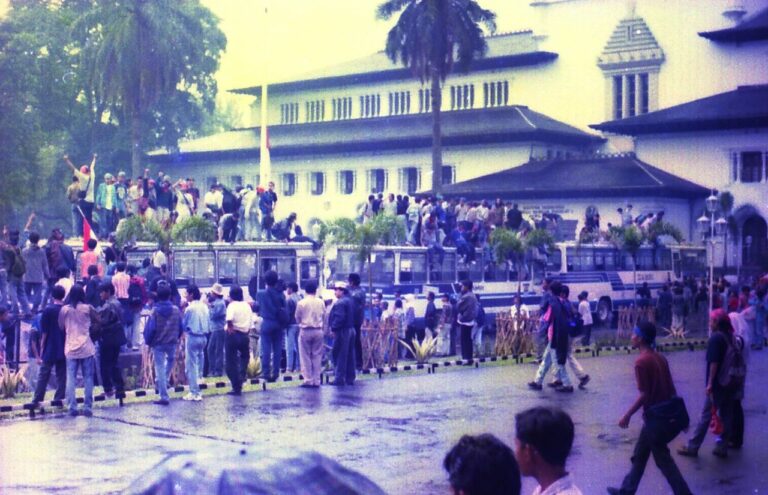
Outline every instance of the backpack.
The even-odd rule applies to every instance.
[[[744,343],[743,339],[738,336],[725,337],[728,341],[727,349],[717,378],[720,385],[725,388],[736,389],[743,387],[745,381],[746,371],[746,364],[743,353]]]
[[[25,274],[26,270],[26,266],[24,258],[22,256],[20,251],[14,248],[13,252],[14,258],[10,270],[11,275],[17,277],[21,277]]]
[[[583,319],[581,315],[577,310],[571,313],[569,321],[569,337],[574,338],[582,335],[583,331]]]
[[[139,279],[133,276],[130,280],[129,286],[127,291],[128,295],[128,301],[131,307],[139,307],[143,305],[145,297],[144,294],[144,288]]]

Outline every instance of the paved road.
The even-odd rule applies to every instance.
[[[167,456],[175,453],[249,444],[256,449],[314,449],[366,474],[391,494],[448,493],[441,461],[446,451],[464,433],[492,432],[511,444],[514,438],[514,413],[537,404],[557,405],[567,410],[575,420],[577,436],[569,467],[585,494],[605,493],[604,486],[618,483],[629,466],[629,457],[641,422],[635,416],[628,431],[614,425],[635,396],[631,356],[621,355],[582,360],[593,378],[588,391],[563,396],[550,391],[538,393],[524,389],[534,371],[534,365],[500,366],[450,371],[429,375],[366,380],[351,388],[311,390],[292,388],[247,394],[241,397],[216,396],[197,404],[174,400],[168,409],[149,404],[96,410],[94,418],[53,418],[31,421],[26,419],[0,424],[0,492],[17,493],[51,492],[80,494],[118,492],[140,474]],[[768,397],[759,378],[768,374],[768,352],[752,356],[745,404],[747,439],[743,450],[724,461],[711,456],[712,438],[708,438],[697,461],[675,457],[694,494],[728,494],[765,493],[768,482],[768,413]],[[686,399],[692,416],[697,416],[703,400],[703,351],[685,351],[668,354],[679,391]],[[670,492],[654,464],[650,462],[639,493],[664,494]],[[524,481],[524,494],[533,491],[532,481]]]

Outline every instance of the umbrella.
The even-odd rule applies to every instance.
[[[165,495],[198,494],[225,495],[274,495],[278,494],[315,495],[353,495],[357,494],[384,495],[384,491],[367,478],[316,452],[307,452],[284,454],[251,453],[244,449],[238,452],[191,454],[170,457],[139,477],[123,494]]]

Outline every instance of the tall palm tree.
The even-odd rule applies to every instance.
[[[432,145],[432,192],[439,193],[442,189],[441,105],[441,84],[454,69],[467,71],[472,61],[485,55],[487,48],[481,24],[491,33],[495,31],[495,13],[481,7],[475,0],[386,0],[377,8],[377,17],[388,21],[396,12],[401,12],[397,22],[388,33],[385,50],[389,58],[395,63],[399,61],[411,70],[423,83],[427,81],[431,83],[431,106],[433,120]]]
[[[216,85],[213,75],[218,68],[220,54],[226,45],[226,38],[217,25],[217,18],[197,0],[113,0],[108,2],[99,2],[78,20],[74,27],[87,33],[94,40],[83,53],[95,90],[109,106],[116,118],[130,122],[131,160],[133,177],[140,175],[145,127],[153,118],[152,111],[161,99],[171,99],[181,91],[187,93],[191,98],[208,99],[215,97]]]

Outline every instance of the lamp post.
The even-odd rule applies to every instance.
[[[708,259],[709,271],[709,313],[713,311],[714,293],[714,253],[716,244],[719,238],[724,235],[727,227],[727,222],[721,215],[718,219],[719,207],[719,202],[718,198],[713,191],[709,197],[705,199],[706,212],[700,217],[696,221],[703,239],[707,241],[707,233],[710,247]]]

